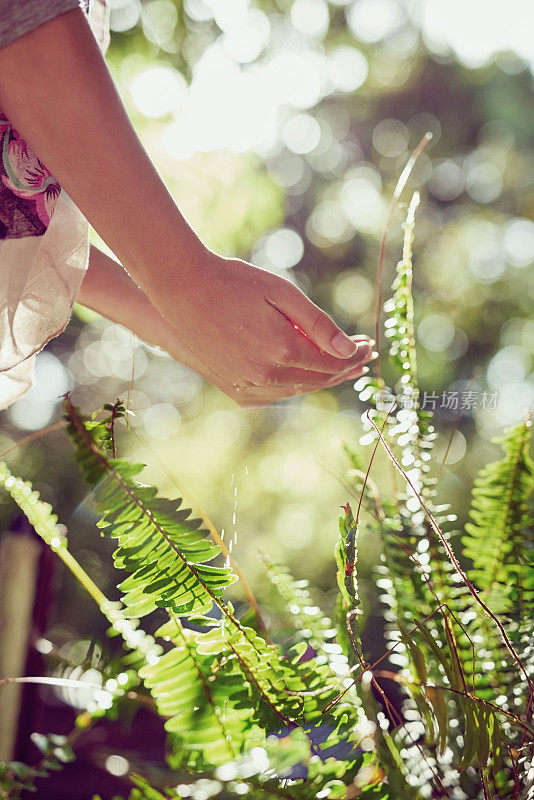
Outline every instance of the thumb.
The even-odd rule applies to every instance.
[[[295,291],[290,293],[284,298],[282,306],[275,305],[288,319],[299,332],[303,334],[322,351],[339,358],[349,358],[355,354],[358,345],[338,327],[327,313],[323,311],[311,301],[295,286]]]

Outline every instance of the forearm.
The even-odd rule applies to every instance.
[[[204,248],[177,208],[133,130],[96,43],[81,10],[75,10],[62,15],[22,37],[0,51],[0,106],[90,222],[141,286],[165,285],[166,271],[186,270],[203,252]],[[153,264],[158,264],[157,275],[150,270]]]
[[[90,251],[89,266],[77,298],[77,302],[128,328],[144,341],[168,350],[171,338],[176,340],[176,335],[170,326],[157,311],[144,293],[128,275],[121,265],[106,255],[93,245]]]

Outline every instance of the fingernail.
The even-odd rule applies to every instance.
[[[369,344],[372,348],[373,347],[376,345],[376,341],[373,339],[369,339]]]
[[[379,352],[377,351],[372,351],[371,355],[371,359],[375,359],[378,358],[379,354]]]
[[[340,355],[345,358],[352,356],[356,351],[358,345],[342,332],[337,332],[331,340],[331,344],[334,350]]]
[[[369,368],[370,367],[364,366],[362,370],[362,374],[365,374],[369,372]]]

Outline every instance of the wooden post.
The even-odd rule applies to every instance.
[[[39,556],[41,549],[40,542],[29,532],[6,532],[0,536],[0,678],[23,676],[32,629],[33,609]],[[21,701],[22,685],[18,684],[0,685],[0,761],[12,761],[16,740]]]

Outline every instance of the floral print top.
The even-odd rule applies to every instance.
[[[61,188],[49,171],[0,111],[0,239],[19,238],[29,236],[42,236],[48,228]]]

